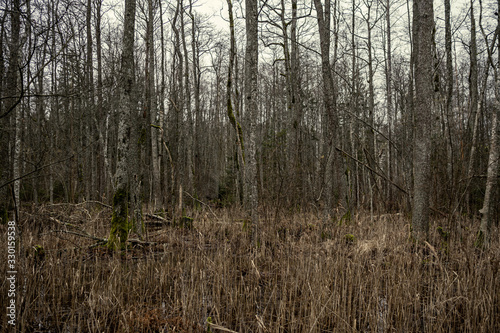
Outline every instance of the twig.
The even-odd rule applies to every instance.
[[[64,162],[73,158],[75,156],[74,154],[66,158],[53,162],[47,164],[37,168],[27,173],[16,178],[12,179],[1,185],[0,184],[0,188],[2,188],[10,184],[27,177],[39,171],[56,164]]]
[[[213,211],[209,205],[194,197],[189,193],[186,191],[184,191],[188,196],[194,200],[195,200],[205,206],[208,207],[208,208],[213,215],[217,218],[219,217],[213,212]]]
[[[233,333],[239,333],[236,331],[234,331],[218,325],[213,323],[208,322],[208,324],[211,328],[226,332]]]
[[[92,235],[80,233],[72,231],[66,230],[53,230],[50,232],[57,233],[64,233],[73,235],[81,237],[87,238],[103,243],[107,243],[108,241],[107,239],[103,238],[96,237]]]
[[[99,201],[91,200],[87,200],[89,201],[84,201],[75,205],[79,206],[77,205],[91,204],[91,203],[100,205],[106,208],[112,209],[113,208],[112,206]]]
[[[160,216],[152,214],[147,213],[143,215],[145,215],[145,216],[150,218],[159,220],[166,223],[169,223],[170,221]]]
[[[335,149],[343,154],[369,170],[380,177],[394,186],[402,192],[407,195],[409,195],[409,193],[399,185],[395,183],[384,175],[374,169],[368,165],[364,163],[355,157],[354,157],[340,148],[336,147],[335,148]]]

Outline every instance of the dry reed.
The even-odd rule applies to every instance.
[[[409,221],[401,215],[381,215],[372,221],[364,214],[355,215],[350,223],[324,225],[318,216],[308,213],[276,216],[274,210],[262,212],[260,248],[253,248],[250,232],[237,209],[213,212],[193,211],[194,228],[188,229],[167,225],[148,226],[147,240],[155,244],[136,246],[123,253],[111,253],[91,239],[54,230],[69,230],[73,227],[102,238],[107,237],[110,212],[106,207],[90,205],[62,205],[25,208],[22,214],[22,236],[18,281],[18,332],[342,332],[500,332],[500,279],[498,273],[500,254],[500,245],[496,236],[489,252],[483,252],[473,246],[478,221],[461,221],[468,227],[461,237],[447,238],[437,232],[437,227],[450,228],[441,221],[434,221],[429,242],[416,246],[409,236]],[[66,222],[73,226],[55,224],[50,218]],[[2,312],[0,324],[6,328],[6,315]],[[3,305],[7,297],[3,291],[0,298]],[[0,255],[5,263],[6,254],[3,248]],[[5,278],[1,288],[6,289]],[[4,225],[0,229],[5,234]]]

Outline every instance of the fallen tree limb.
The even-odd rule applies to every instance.
[[[61,229],[57,230],[53,230],[50,232],[58,233],[62,233],[69,234],[77,236],[94,240],[99,243],[92,245],[94,246],[107,243],[109,239],[94,236],[85,231],[70,223],[64,222],[52,217],[49,217],[50,220],[64,226],[70,227],[78,231],[64,230]],[[151,242],[138,239],[128,239],[127,242],[132,244],[149,245],[154,245],[158,243],[154,242]]]
[[[160,216],[148,213],[144,214],[145,216],[150,218],[159,220],[166,223],[170,223],[170,221]]]
[[[61,230],[53,230],[50,232],[57,233],[62,233],[69,234],[77,236],[91,239],[97,241],[101,243],[106,243],[109,241],[105,238],[101,238],[97,237],[87,234],[80,233],[68,230],[64,230],[60,229]]]
[[[214,217],[218,218],[218,217],[213,211],[209,205],[194,197],[189,193],[186,191],[183,192],[186,193],[189,197],[198,202],[207,207],[214,216]]]

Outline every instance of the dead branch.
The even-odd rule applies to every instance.
[[[209,205],[194,197],[189,193],[186,191],[183,192],[186,193],[189,197],[198,202],[207,207],[214,216],[215,218],[219,218],[218,217],[213,211]]]

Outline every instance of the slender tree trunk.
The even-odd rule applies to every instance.
[[[201,179],[201,173],[204,171],[201,165],[202,165],[202,137],[201,128],[202,116],[200,92],[201,88],[200,52],[198,45],[199,41],[197,35],[198,30],[196,24],[195,15],[193,12],[193,0],[190,0],[189,5],[189,15],[191,19],[191,40],[192,62],[193,95],[194,105],[193,120],[194,124],[192,129],[193,133],[193,161],[192,165],[193,183],[193,188],[196,195],[199,195],[204,179]]]
[[[182,213],[183,204],[182,203],[182,188],[184,180],[185,170],[185,163],[181,163],[181,157],[184,156],[183,151],[183,142],[185,131],[182,120],[185,105],[184,92],[184,71],[187,70],[187,63],[184,69],[184,58],[181,51],[181,38],[179,30],[177,26],[177,21],[182,12],[182,0],[178,0],[175,13],[171,24],[174,34],[174,60],[172,64],[172,72],[174,77],[172,79],[173,84],[171,91],[174,113],[174,125],[173,140],[174,154],[173,158],[175,162],[174,178],[176,184],[172,184],[172,192],[177,195],[176,210],[175,215],[178,216]]]
[[[160,143],[163,143],[164,138],[165,118],[165,98],[166,88],[165,65],[165,49],[164,26],[163,15],[162,4],[161,6],[162,1],[158,1],[159,10],[160,14],[161,54],[161,79],[159,112],[159,125],[162,129],[158,138]],[[160,165],[161,201],[162,206],[167,202],[166,198],[168,194],[168,189],[166,173],[167,167],[167,158],[168,152],[164,152],[161,154]]]
[[[324,118],[326,122],[324,130],[324,148],[323,152],[324,160],[324,190],[325,194],[324,215],[327,220],[331,217],[333,210],[333,192],[334,188],[333,183],[333,173],[339,171],[334,168],[339,166],[335,162],[334,150],[335,136],[337,127],[335,109],[336,104],[333,79],[330,61],[330,8],[331,4],[330,0],[325,0],[325,4],[324,9],[321,0],[314,0],[317,15],[317,19],[320,37],[321,61],[323,88],[324,112]]]
[[[482,209],[480,211],[481,217],[480,230],[477,238],[476,245],[479,247],[489,248],[491,241],[491,227],[492,223],[491,214],[491,207],[493,203],[494,192],[493,190],[498,184],[498,173],[500,154],[500,149],[499,145],[500,135],[499,117],[500,107],[500,79],[499,75],[500,61],[500,55],[496,64],[493,64],[492,53],[490,50],[489,55],[490,63],[493,67],[494,71],[495,85],[495,102],[491,122],[491,133],[489,155],[486,184],[483,205]],[[500,36],[494,35],[499,39],[493,41],[493,46],[496,42],[498,48],[500,45]],[[497,30],[498,31],[500,24],[500,17],[498,17]],[[497,2],[498,6],[498,10],[500,10],[500,0]]]
[[[104,110],[103,99],[102,55],[101,28],[101,19],[102,15],[101,11],[102,1],[95,1],[95,37],[96,49],[97,71],[97,85],[96,89],[97,105],[95,115],[96,127],[99,133],[99,146],[101,150],[102,162],[102,166],[103,170],[100,171],[100,199],[104,198],[108,198],[108,188],[109,190],[108,182],[112,179],[108,154],[107,149],[107,134],[108,130],[106,123],[108,118],[107,111]]]
[[[185,186],[188,192],[192,193],[193,185],[193,135],[194,121],[192,112],[191,97],[191,81],[189,67],[189,57],[186,38],[184,17],[185,15],[185,11],[182,7],[181,16],[181,30],[182,44],[184,55],[185,70],[184,71],[184,87],[185,91],[184,96],[184,102],[187,119],[187,123],[185,123],[185,131],[183,136],[185,145]]]
[[[153,211],[155,210],[160,201],[161,190],[160,185],[160,163],[158,146],[159,132],[157,126],[157,103],[155,87],[155,74],[154,29],[154,21],[153,0],[148,0],[148,11],[147,36],[148,70],[148,76],[147,80],[148,90],[148,98],[150,121],[150,127],[152,171],[152,182],[151,186],[152,190],[152,194],[151,198]]]
[[[366,19],[367,29],[368,66],[368,122],[369,126],[366,130],[367,150],[367,160],[368,164],[372,170],[375,170],[377,162],[375,152],[374,114],[375,110],[374,76],[372,46],[372,33],[373,25],[371,22],[371,3],[368,4],[368,14]],[[374,198],[373,189],[377,187],[376,177],[371,171],[368,181],[370,197],[370,213],[371,219],[373,219],[374,205]]]
[[[428,237],[429,223],[429,201],[430,185],[431,181],[430,177],[431,125],[431,118],[433,107],[433,56],[432,51],[434,27],[433,0],[423,0],[421,1],[414,1],[413,5],[414,13],[414,39],[413,37],[415,60],[415,85],[416,101],[414,117],[414,153],[413,157],[414,189],[412,221],[413,235],[418,240],[424,240]]]
[[[245,64],[245,116],[247,117],[246,126],[246,132],[247,136],[246,140],[245,157],[245,162],[246,166],[245,171],[245,198],[253,230],[253,236],[257,245],[259,241],[259,226],[258,203],[257,172],[256,145],[256,130],[258,110],[258,105],[257,101],[258,95],[258,84],[257,80],[258,74],[258,21],[257,0],[245,0],[246,10],[246,41]]]
[[[450,193],[454,193],[455,185],[453,179],[454,175],[453,164],[454,157],[453,150],[453,144],[451,132],[451,128],[453,125],[451,124],[453,101],[453,88],[454,84],[453,69],[452,46],[451,17],[451,7],[450,0],[444,0],[445,10],[445,39],[446,61],[446,91],[445,118],[447,121],[447,128],[448,132],[447,139],[447,169],[449,188]],[[475,22],[473,27],[471,27],[471,34],[474,34],[474,41],[475,39]],[[477,86],[477,76],[476,78],[476,88]]]
[[[238,113],[237,106],[233,108],[232,98],[233,100],[233,82],[235,81],[233,78],[233,71],[238,69],[235,63],[236,59],[236,44],[232,0],[227,0],[229,17],[230,31],[230,51],[229,58],[228,75],[226,89],[226,107],[229,120],[235,131],[237,149],[235,165],[237,163],[237,170],[239,170],[239,179],[245,179],[245,156],[243,130],[241,124],[236,115]],[[238,190],[239,186],[236,187]]]
[[[20,130],[21,112],[19,104],[20,89],[22,82],[19,72],[20,70],[20,45],[21,7],[20,0],[13,0],[11,4],[11,9],[10,13],[11,17],[11,36],[9,46],[10,53],[9,62],[9,66],[6,74],[6,107],[4,111],[14,115],[14,125],[15,129],[13,133],[8,134],[7,139],[11,136],[14,138],[14,151],[12,176],[15,180],[20,174],[20,153],[21,141]],[[19,215],[19,203],[20,180],[14,181],[14,198],[16,210],[16,220]],[[9,162],[9,151],[7,148],[7,154],[1,158]],[[7,206],[2,213],[2,218],[7,218]],[[6,118],[7,128],[9,121],[9,114]],[[1,204],[2,206],[10,201],[8,199]],[[6,148],[10,146],[6,141],[2,145],[6,144]],[[9,174],[5,168],[2,173]],[[8,192],[4,194],[8,198]],[[7,191],[7,186],[3,191]]]
[[[391,29],[391,21],[390,17],[391,11],[390,0],[387,0],[386,5],[386,36],[387,42],[386,65],[386,83],[387,105],[388,127],[388,155],[387,168],[388,170],[387,175],[389,180],[392,181],[394,172],[394,167],[393,144],[392,140],[393,120],[392,81],[392,52]],[[389,209],[393,209],[394,200],[393,197],[393,186],[387,181],[387,193],[389,204]]]
[[[125,7],[122,54],[121,58],[120,85],[120,108],[121,114],[119,118],[118,128],[117,167],[115,178],[116,188],[113,199],[113,214],[111,222],[111,230],[109,240],[109,246],[112,248],[124,248],[128,237],[129,232],[132,228],[129,221],[130,186],[132,182],[131,165],[133,162],[128,160],[130,156],[131,132],[133,129],[131,125],[132,117],[135,114],[134,109],[135,104],[133,100],[134,92],[134,42],[135,24],[136,0],[126,0]]]

